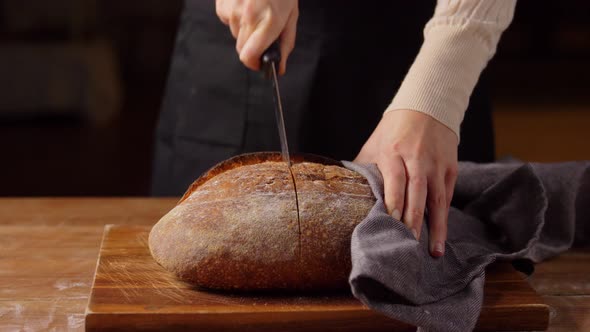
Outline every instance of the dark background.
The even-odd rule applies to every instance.
[[[149,190],[154,127],[160,107],[182,4],[181,0],[51,0],[0,0],[0,196],[74,196],[79,195],[108,196],[149,195]],[[497,155],[544,162],[590,159],[590,2],[582,0],[568,1],[519,1],[514,23],[504,34],[496,56],[487,68],[495,110]]]

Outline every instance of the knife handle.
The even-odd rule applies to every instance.
[[[267,79],[270,79],[272,76],[272,66],[274,62],[276,68],[281,60],[281,55],[279,41],[277,40],[271,44],[267,50],[262,54],[261,61],[261,67],[264,74]]]

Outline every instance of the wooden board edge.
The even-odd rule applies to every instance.
[[[264,312],[237,313],[232,315],[231,319],[220,319],[213,313],[201,315],[196,320],[194,315],[185,313],[165,314],[169,321],[175,323],[164,327],[166,331],[182,331],[192,329],[200,331],[266,331],[289,330],[326,331],[326,320],[330,321],[331,327],[327,331],[415,331],[416,327],[393,319],[373,311],[341,312],[336,311],[327,314],[323,312],[300,312],[296,313],[286,312],[269,313]],[[89,313],[87,323],[86,332],[101,331],[122,331],[130,329],[145,331],[154,331],[162,329],[161,321],[155,316],[160,313]],[[321,320],[322,324],[318,324]]]
[[[96,280],[96,278],[100,264],[100,261],[102,256],[101,254],[105,245],[105,241],[112,228],[120,227],[120,225],[110,224],[106,224],[103,229],[101,241],[96,261],[95,269],[92,280],[92,284],[90,290],[90,292],[84,314],[86,320],[89,314],[93,313],[91,309],[91,304],[93,299]]]

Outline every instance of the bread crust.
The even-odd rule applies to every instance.
[[[180,204],[199,187],[213,177],[228,170],[234,169],[243,166],[256,164],[268,161],[280,162],[283,160],[281,154],[277,152],[256,152],[238,155],[217,164],[204,173],[191,184],[180,200]],[[290,155],[291,162],[294,164],[304,162],[313,162],[328,165],[334,165],[343,166],[341,162],[335,160],[330,158],[312,154],[307,154],[299,153]]]
[[[351,269],[350,246],[350,238],[355,226],[363,220],[375,203],[375,199],[365,178],[359,174],[344,167],[305,162],[293,165],[292,169],[296,184],[299,208],[299,219],[301,231],[301,263],[304,281],[304,288],[313,289],[336,289],[348,287],[348,277]]]
[[[347,278],[350,271],[350,236],[354,228],[366,215],[375,201],[367,182],[360,174],[344,168],[336,161],[315,155],[293,155],[291,171],[278,153],[266,152],[236,156],[217,165],[197,179],[188,189],[177,205],[154,226],[149,237],[149,244],[152,255],[159,264],[182,279],[201,287],[231,290],[269,290],[273,289],[292,290],[323,290],[347,287]],[[296,203],[295,186],[299,200],[299,211]]]

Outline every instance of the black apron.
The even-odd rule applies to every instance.
[[[314,153],[340,160],[352,160],[370,135],[399,87],[421,46],[424,25],[432,15],[436,3],[369,0],[362,1],[326,0],[301,0],[296,46],[288,61],[287,72],[280,80],[289,144],[292,152]],[[270,85],[259,72],[250,71],[241,64],[235,49],[235,41],[229,30],[215,15],[215,1],[186,0],[172,60],[165,98],[157,127],[152,187],[152,193],[159,196],[180,195],[199,175],[218,162],[240,153],[280,149]],[[461,143],[459,147],[459,159],[480,162],[489,162],[494,160],[494,146],[490,104],[482,88],[481,78],[471,98],[461,130]]]

